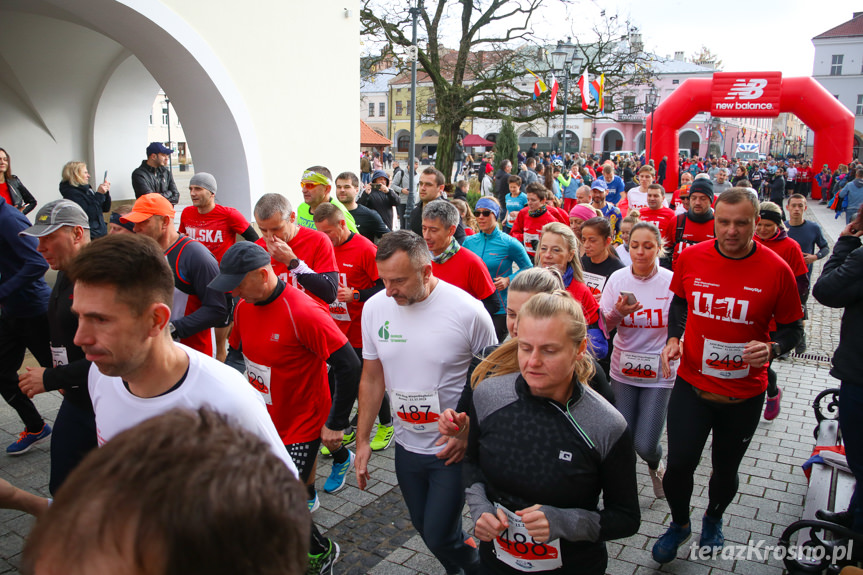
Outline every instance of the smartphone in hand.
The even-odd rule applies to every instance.
[[[632,292],[626,291],[622,291],[621,290],[620,295],[625,297],[626,299],[626,303],[629,305],[634,305],[638,302],[635,296]]]

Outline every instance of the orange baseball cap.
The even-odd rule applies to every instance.
[[[171,203],[164,197],[157,193],[148,193],[137,199],[131,211],[119,218],[124,222],[140,223],[155,215],[171,217],[172,219],[175,215],[175,211]]]

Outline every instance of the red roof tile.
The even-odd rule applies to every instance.
[[[363,121],[361,119],[361,140],[360,145],[363,147],[390,146],[393,142],[375,131]]]
[[[844,37],[850,37],[863,36],[863,13],[855,15],[852,19],[829,30],[812,39],[820,39]]]

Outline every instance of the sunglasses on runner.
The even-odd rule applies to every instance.
[[[311,190],[322,184],[320,184],[312,182],[301,182],[301,188],[307,190]]]
[[[473,212],[476,217],[484,216],[487,217],[493,214],[493,212],[489,210],[477,210]]]

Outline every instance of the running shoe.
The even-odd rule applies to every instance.
[[[334,493],[342,489],[345,485],[348,473],[353,466],[355,454],[348,449],[348,457],[342,464],[333,463],[331,472],[324,485],[324,491],[327,493]]]
[[[690,539],[691,535],[691,526],[682,527],[672,521],[670,526],[666,532],[657,540],[652,549],[652,557],[658,563],[663,564],[671,562],[677,557],[678,549]]]
[[[699,544],[701,548],[708,548],[714,551],[720,550],[723,548],[725,540],[722,530],[722,518],[714,519],[704,514],[702,521],[702,527]]]
[[[33,433],[26,430],[26,429],[19,434],[18,439],[7,447],[6,452],[9,455],[20,455],[26,453],[35,445],[44,441],[51,435],[52,431],[51,427],[45,422],[42,429],[38,432]]]
[[[780,411],[780,403],[782,395],[782,391],[780,387],[776,396],[772,397],[767,397],[764,414],[764,420],[771,421],[779,415]]]
[[[661,459],[657,468],[658,469],[653,469],[649,468],[649,474],[651,479],[655,497],[659,499],[664,499],[665,495],[662,481],[665,473],[665,464]]]
[[[342,445],[347,447],[355,442],[356,438],[356,429],[354,428],[351,432],[343,435],[343,440]],[[325,456],[331,456],[332,454],[326,446],[321,446],[321,454]]]
[[[316,511],[320,507],[320,503],[319,498],[317,492],[316,492],[313,498],[307,500],[308,506],[310,513]]]
[[[392,425],[386,426],[379,424],[376,432],[370,443],[371,451],[378,451],[386,449],[391,444],[394,434],[394,426]]]
[[[316,555],[308,554],[309,559],[309,563],[307,571],[307,575],[332,575],[334,565],[338,559],[340,553],[340,549],[337,543],[331,539],[328,539],[329,549],[321,554]]]

